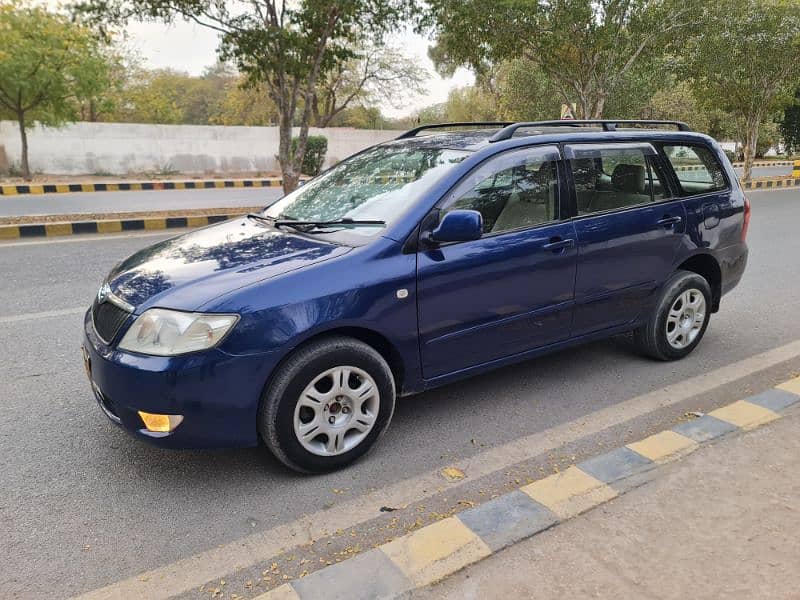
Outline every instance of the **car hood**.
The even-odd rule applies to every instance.
[[[221,295],[242,287],[329,259],[346,253],[351,248],[322,242],[269,227],[247,218],[241,218],[198,230],[155,244],[134,254],[114,268],[107,280],[112,292],[137,308],[137,312],[155,305],[182,310],[195,310]]]

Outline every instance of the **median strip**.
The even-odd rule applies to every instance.
[[[112,233],[174,229],[193,227],[202,227],[227,220],[239,215],[234,214],[216,214],[197,216],[137,218],[127,219],[89,220],[73,222],[61,222],[37,224],[26,224],[0,225],[0,240],[8,240],[105,233]]]
[[[749,181],[741,181],[742,188],[746,190],[757,190],[780,189],[794,187],[800,187],[800,170],[796,176],[786,177],[764,178],[753,179]]]
[[[374,598],[399,598],[414,590],[434,583],[517,542],[530,537],[608,501],[659,475],[658,469],[665,463],[673,461],[722,436],[749,430],[781,418],[781,412],[793,406],[800,406],[800,378],[794,378],[774,388],[722,407],[696,419],[571,466],[565,470],[428,525],[340,563],[328,566],[259,595],[256,600],[310,600],[323,597]]]
[[[0,184],[0,196],[31,195],[71,193],[130,191],[198,190],[203,189],[279,187],[283,186],[283,178],[264,178],[262,179],[220,179],[198,180],[183,180],[127,182],[65,183],[41,184]]]

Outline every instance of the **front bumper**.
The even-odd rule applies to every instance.
[[[117,350],[111,345],[106,345],[95,333],[89,311],[84,318],[84,356],[93,392],[102,410],[111,420],[137,437],[162,447],[179,448],[245,447],[257,445],[258,439],[256,419],[259,401],[265,384],[276,360],[272,354],[233,356],[217,349],[176,357],[144,356]],[[184,421],[171,433],[148,432],[138,414],[139,410],[159,414],[182,414]]]

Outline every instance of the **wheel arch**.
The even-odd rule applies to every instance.
[[[719,309],[721,296],[721,283],[722,277],[721,268],[717,260],[711,254],[705,253],[700,253],[692,256],[682,262],[676,269],[693,272],[703,277],[708,282],[712,292],[712,312],[716,313]]]
[[[387,363],[393,375],[398,395],[402,395],[407,371],[406,366],[401,354],[394,344],[384,335],[372,329],[358,326],[340,326],[313,333],[287,351],[273,370],[270,379],[290,357],[303,348],[324,339],[334,337],[349,337],[360,341],[368,345],[381,355]],[[268,380],[266,385],[270,385]]]

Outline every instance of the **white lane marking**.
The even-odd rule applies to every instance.
[[[73,315],[81,314],[85,313],[88,308],[88,304],[86,307],[73,308],[32,313],[27,313],[8,316],[0,316],[0,324],[13,323],[31,320]]]
[[[336,528],[347,529],[379,516],[379,506],[401,506],[423,500],[446,488],[449,493],[457,494],[458,486],[444,483],[437,469],[388,486],[333,507],[208,550],[201,553],[77,596],[76,600],[124,599],[141,597],[151,600],[164,599],[187,592],[205,583],[332,533],[324,524],[333,523]],[[800,356],[800,340],[788,344],[597,411],[544,431],[524,437],[457,462],[471,480],[505,469],[518,462],[546,453],[566,444],[692,397],[791,359]]]
[[[53,237],[39,240],[6,242],[0,242],[0,249],[24,246],[32,246],[46,244],[57,244],[117,240],[132,238],[133,239],[164,236],[168,237],[189,231],[189,228],[175,228],[167,230],[160,230],[156,232],[150,232],[137,234],[128,232],[118,233],[77,235],[73,236],[66,236],[62,239],[58,237]]]

